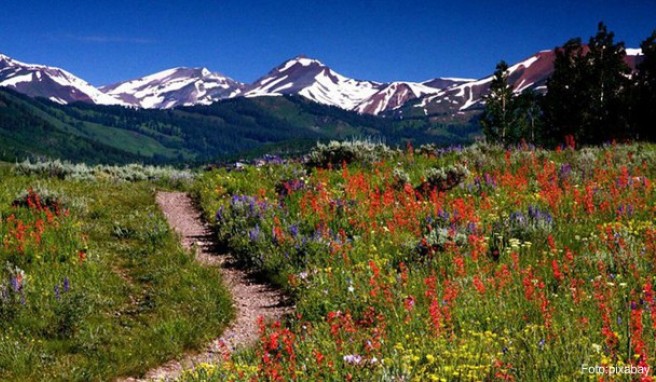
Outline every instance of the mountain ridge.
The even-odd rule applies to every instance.
[[[424,96],[406,104],[398,110],[397,116],[422,116],[449,115],[453,116],[462,115],[468,115],[483,108],[483,98],[489,91],[489,86],[494,76],[492,74],[483,78],[449,87],[438,93]],[[546,84],[554,69],[555,49],[540,51],[531,56],[509,66],[508,71],[508,82],[515,93],[520,93],[528,89],[532,89],[540,93],[546,92]],[[640,49],[629,49],[625,58],[625,62],[633,71],[638,64],[642,53]]]
[[[440,77],[421,82],[395,81],[387,83],[349,78],[335,71],[318,60],[302,55],[286,60],[249,85],[205,68],[175,67],[134,79],[95,88],[85,81],[62,69],[36,64],[25,64],[0,53],[0,87],[5,86],[33,97],[43,97],[62,104],[81,102],[105,105],[116,105],[150,109],[168,109],[183,106],[208,105],[221,100],[239,97],[249,98],[266,96],[299,95],[314,102],[364,114],[379,115],[400,118],[438,115],[454,117],[479,108],[491,82],[492,75],[477,79],[464,79]],[[544,50],[510,66],[509,83],[519,92],[530,88],[543,92],[546,80],[553,71],[554,50]],[[641,53],[639,49],[627,48],[627,64],[634,68]]]

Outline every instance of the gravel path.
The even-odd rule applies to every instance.
[[[202,352],[183,356],[181,360],[172,360],[148,372],[143,379],[123,379],[124,382],[161,380],[168,381],[175,380],[184,369],[188,369],[201,362],[220,363],[227,349],[231,351],[241,346],[248,346],[256,340],[258,335],[257,317],[263,316],[267,320],[276,320],[292,310],[280,291],[249,277],[247,272],[234,266],[234,261],[229,254],[220,253],[216,250],[214,235],[187,194],[179,192],[158,192],[156,199],[170,226],[180,235],[182,244],[186,249],[195,249],[197,261],[205,265],[221,267],[223,281],[232,293],[236,314],[233,324],[226,329],[222,335],[209,343]],[[225,348],[219,345],[225,343]]]

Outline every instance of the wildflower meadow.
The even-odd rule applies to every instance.
[[[76,166],[76,173],[59,171],[68,167],[57,162],[46,166],[40,172],[28,173],[25,166],[0,165],[0,381],[108,381],[122,376],[139,375],[183,352],[202,346],[214,332],[222,330],[232,317],[229,295],[221,283],[218,270],[199,266],[179,245],[177,236],[170,230],[155,203],[155,187],[163,188],[179,186],[180,177],[157,183],[133,175],[137,167],[112,168],[112,172]]]
[[[493,381],[654,380],[652,367],[656,358],[656,223],[656,197],[654,186],[656,147],[647,144],[619,145],[577,149],[574,142],[551,152],[524,145],[511,149],[482,144],[445,149],[433,147],[375,150],[370,147],[322,146],[305,161],[283,161],[206,172],[195,182],[194,191],[220,240],[244,264],[285,289],[295,300],[295,313],[284,322],[261,322],[260,340],[254,348],[235,352],[219,365],[201,365],[183,375],[183,381],[373,381]]]

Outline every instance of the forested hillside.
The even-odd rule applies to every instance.
[[[477,129],[436,125],[420,119],[403,121],[364,115],[314,103],[296,96],[231,99],[210,105],[163,110],[132,109],[119,106],[102,106],[80,103],[61,105],[42,99],[32,99],[7,89],[0,89],[0,159],[10,161],[41,157],[56,158],[93,163],[198,163],[225,159],[249,152],[301,150],[323,140],[356,137],[371,137],[395,144],[434,142],[448,144],[464,143],[471,140]]]

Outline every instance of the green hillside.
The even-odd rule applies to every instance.
[[[101,106],[85,104],[60,105],[44,99],[33,99],[6,89],[0,89],[0,160],[12,161],[40,157],[56,158],[93,163],[198,163],[228,158],[243,154],[304,149],[320,140],[368,137],[383,139],[390,144],[403,144],[410,139],[416,143],[431,142],[448,144],[469,142],[476,130],[452,128],[417,119],[406,121],[362,115],[336,108],[317,104],[298,97],[271,97],[230,99],[207,106],[198,106],[166,110],[141,110],[112,106]]]

